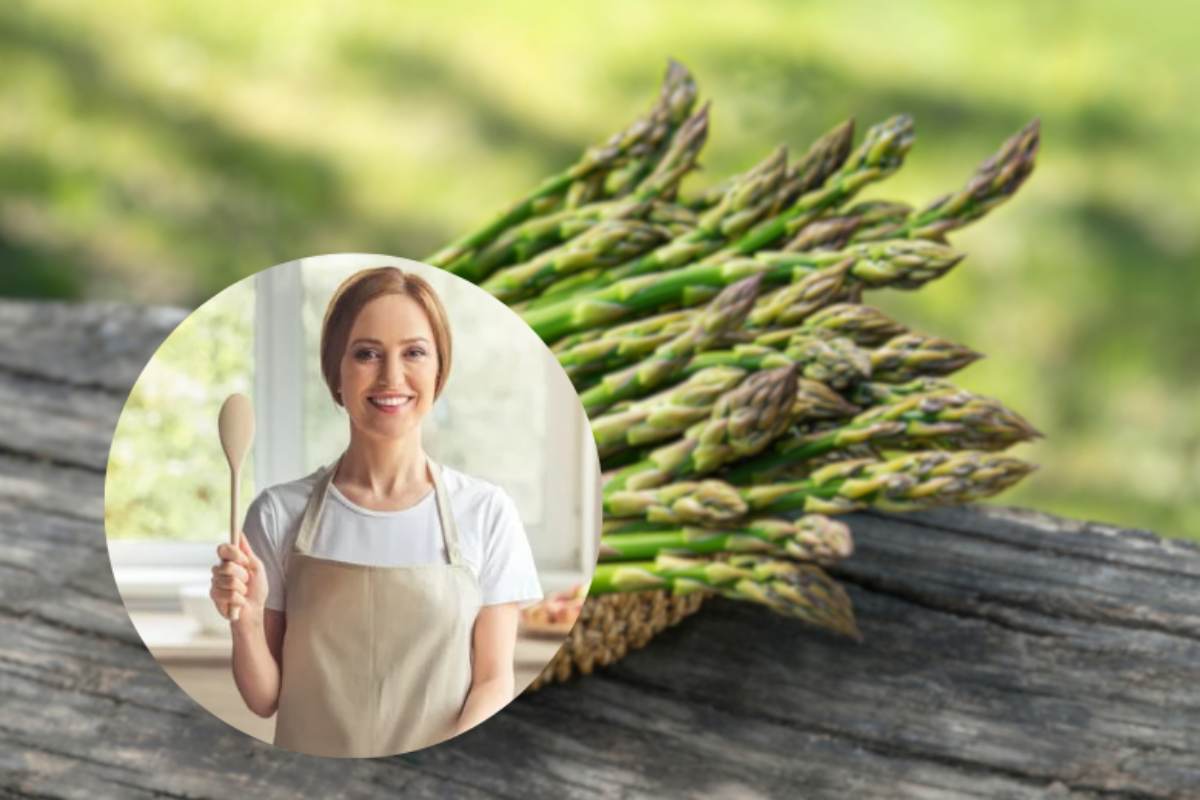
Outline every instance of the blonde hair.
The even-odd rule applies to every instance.
[[[438,372],[435,385],[435,399],[439,396],[445,384],[451,364],[451,334],[445,309],[439,297],[424,279],[395,267],[379,267],[361,270],[346,278],[335,292],[326,309],[322,326],[320,346],[321,371],[335,403],[341,405],[340,392],[340,366],[352,326],[362,308],[371,301],[381,296],[395,294],[410,297],[422,308],[430,322],[434,338],[434,345],[438,358]]]

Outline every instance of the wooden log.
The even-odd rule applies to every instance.
[[[855,645],[751,606],[717,600],[620,663],[591,676],[524,695],[490,722],[448,743],[412,755],[347,762],[299,756],[244,736],[200,709],[156,664],[131,626],[114,584],[102,530],[103,473],[109,440],[125,393],[156,346],[183,315],[181,311],[111,306],[0,302],[0,797],[61,798],[372,796],[394,791],[408,797],[1200,798],[1200,547],[1149,534],[1004,508],[962,508],[904,516],[865,514],[850,518],[859,549],[837,572],[851,592],[865,640]]]

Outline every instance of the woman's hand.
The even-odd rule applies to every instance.
[[[239,544],[237,548],[227,543],[222,544],[216,549],[221,562],[212,568],[212,581],[210,596],[221,615],[228,619],[233,608],[241,609],[239,621],[246,619],[248,614],[255,619],[261,619],[269,587],[265,570],[261,561],[253,552],[243,532],[239,531]]]

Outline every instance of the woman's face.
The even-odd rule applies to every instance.
[[[404,436],[416,428],[432,406],[439,366],[433,331],[427,315],[416,301],[405,295],[391,294],[377,297],[363,306],[353,324],[341,363],[340,376],[341,398],[353,426],[369,434],[391,438]]]

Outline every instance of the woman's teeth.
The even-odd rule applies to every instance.
[[[377,406],[386,407],[397,407],[408,404],[412,399],[411,395],[402,397],[376,397],[368,398],[371,403]]]

